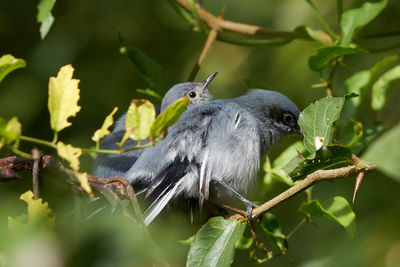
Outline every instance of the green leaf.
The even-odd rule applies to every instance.
[[[21,68],[26,67],[26,62],[22,59],[20,59],[16,58],[9,54],[5,54],[7,55],[3,55],[0,59],[0,82],[11,72],[17,69]]]
[[[397,125],[381,136],[370,145],[367,150],[362,156],[362,159],[369,161],[374,162],[379,170],[400,182],[400,150],[398,145],[400,138],[400,124]]]
[[[289,176],[294,180],[300,179],[318,170],[323,169],[327,169],[335,167],[339,165],[346,164],[353,164],[352,157],[352,151],[349,149],[341,146],[335,145],[331,145],[329,146],[324,146],[317,150],[314,157],[307,158],[299,163],[294,169],[289,172]]]
[[[344,227],[350,236],[354,236],[356,228],[355,219],[355,215],[346,199],[340,196],[336,196],[325,205],[325,208],[320,204],[318,200],[314,200],[307,202],[303,202],[299,209],[299,211],[304,213],[308,215],[314,216],[329,220],[339,224]]]
[[[291,159],[295,157],[299,157],[297,150],[298,151],[303,154],[306,150],[302,142],[301,141],[297,141],[291,145],[287,148],[273,161],[272,166],[275,168],[281,168],[285,166]]]
[[[297,141],[290,146],[284,151],[273,161],[272,166],[269,166],[269,162],[267,160],[263,167],[266,174],[264,178],[264,183],[267,185],[269,181],[269,177],[270,177],[277,181],[285,184],[291,186],[293,185],[293,182],[287,173],[283,168],[289,163],[291,162],[293,158],[297,158],[301,160],[297,152],[298,151],[303,154],[306,150],[302,142],[301,141]]]
[[[118,109],[116,106],[111,113],[106,117],[101,128],[97,130],[96,131],[92,137],[92,140],[95,142],[99,142],[102,138],[110,133],[110,131],[108,130],[110,126],[114,123],[113,116],[116,112]]]
[[[383,0],[381,1],[372,3],[368,2],[364,3],[362,7],[360,8],[349,10],[343,13],[340,23],[340,27],[342,35],[340,43],[343,46],[348,46],[352,42],[354,35],[358,33],[361,29],[375,18],[387,5],[389,1],[387,0]]]
[[[156,99],[161,101],[162,100],[162,96],[156,92],[148,88],[144,89],[136,89],[137,92],[140,93],[148,95],[152,97],[156,98]]]
[[[361,122],[354,120],[350,120],[345,126],[340,129],[339,134],[339,142],[347,147],[354,147],[360,145],[363,135],[363,126]]]
[[[330,36],[323,32],[318,30],[315,30],[309,27],[303,26],[302,27],[302,28],[307,34],[310,37],[314,40],[324,45],[328,45],[332,44],[332,40]]]
[[[119,33],[120,43],[121,44],[120,53],[128,56],[131,61],[137,69],[142,75],[145,80],[151,85],[149,86],[156,88],[158,92],[162,93],[167,91],[168,87],[168,77],[165,71],[161,65],[154,60],[148,56],[138,48],[130,44],[122,37],[121,33]]]
[[[0,118],[0,150],[5,144],[9,144],[15,141],[19,142],[18,141],[21,135],[21,125],[17,117],[12,117],[9,121],[3,120],[5,119]]]
[[[153,104],[147,100],[141,99],[137,100],[133,100],[127,112],[126,121],[125,120],[126,132],[123,138],[124,141],[128,137],[138,141],[146,139],[150,137],[150,131],[153,124],[155,120],[156,112]]]
[[[226,220],[221,217],[213,217],[197,232],[190,248],[187,259],[186,266],[230,266],[233,261],[235,249],[235,244],[241,237],[247,224],[239,223],[236,219]]]
[[[185,240],[178,240],[178,242],[185,245],[189,245],[193,242],[194,238],[194,235]]]
[[[274,215],[270,213],[265,213],[262,218],[261,224],[260,225],[261,227],[267,235],[267,237],[271,244],[280,251],[284,254],[286,253],[288,245],[286,236],[283,234],[279,223],[275,215]]]
[[[304,144],[308,151],[312,154],[322,146],[326,146],[330,144],[332,140],[333,128],[334,122],[338,120],[346,97],[326,97],[313,103],[308,106],[302,111],[298,120],[298,123],[304,135]]]
[[[250,248],[254,241],[255,240],[251,237],[247,238],[244,236],[242,236],[235,244],[235,248],[237,249],[246,250]]]
[[[355,117],[356,112],[358,108],[366,90],[369,87],[373,80],[375,80],[379,73],[383,71],[387,67],[398,60],[398,56],[396,55],[386,57],[382,60],[377,63],[372,67],[370,69],[361,71],[354,74],[344,82],[344,91],[349,94],[354,93],[360,96],[346,101],[344,108],[345,111],[340,121],[346,122],[350,119]]]
[[[55,222],[55,218],[51,216],[51,210],[48,206],[48,202],[42,202],[44,201],[40,198],[35,201],[33,192],[29,190],[20,196],[20,199],[27,203],[27,216],[23,216],[19,218],[27,219],[27,221],[22,221],[18,218],[8,217],[8,224],[9,228],[17,228],[23,226],[24,224],[33,225],[37,225],[44,226],[53,229]]]
[[[189,98],[185,96],[177,100],[173,103],[158,116],[157,117],[152,126],[150,132],[150,136],[153,138],[157,138],[160,134],[162,137],[166,136],[168,127],[169,127],[178,121],[178,120],[189,104]]]
[[[37,7],[38,8],[37,21],[37,22],[41,23],[40,31],[41,39],[44,39],[49,31],[54,21],[54,17],[53,17],[51,12],[53,8],[56,1],[57,0],[40,0],[40,1]]]
[[[350,54],[355,54],[363,52],[359,48],[347,47],[340,46],[336,45],[331,45],[333,46],[327,46],[318,48],[317,53],[316,55],[310,56],[309,60],[309,64],[310,68],[314,71],[320,71],[335,57],[342,56]]]
[[[48,107],[50,114],[51,128],[56,132],[58,132],[72,124],[68,122],[68,118],[76,115],[76,113],[80,111],[81,107],[77,103],[80,97],[79,95],[80,89],[78,88],[79,80],[72,78],[74,69],[71,65],[66,65],[60,69],[56,77],[50,77],[49,84],[49,92]]]
[[[400,79],[400,65],[398,65],[385,73],[375,82],[372,88],[372,98],[371,107],[375,110],[381,110],[384,106],[386,102],[386,92],[388,89],[390,83],[395,80]]]

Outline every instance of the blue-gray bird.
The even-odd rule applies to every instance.
[[[99,154],[96,159],[93,166],[93,174],[100,177],[109,178],[117,176],[125,178],[126,173],[139,157],[144,150],[143,148],[139,150],[133,150],[126,152],[121,155],[109,154]],[[207,87],[217,74],[217,71],[209,76],[202,82],[187,82],[178,84],[169,89],[163,98],[160,111],[161,112],[178,99],[185,96],[188,96],[190,100],[188,108],[190,108],[197,105],[211,100],[211,96],[208,91]],[[119,148],[116,143],[121,141],[125,132],[125,127],[126,113],[117,120],[117,121],[112,132],[103,139],[100,144],[100,149],[109,149],[118,150]],[[123,148],[125,149],[133,147],[137,145],[137,141],[129,139],[124,143]],[[141,141],[142,145],[148,144],[149,140]]]
[[[297,122],[299,115],[299,109],[290,99],[278,92],[258,89],[253,89],[243,96],[228,100],[216,100],[197,106],[185,111],[177,123],[170,127],[167,137],[155,146],[146,150],[128,172],[127,179],[135,186],[140,180],[140,187],[147,188],[146,196],[152,202],[145,214],[145,224],[148,225],[165,207],[168,203],[177,198],[192,199],[198,200],[201,209],[204,201],[209,199],[214,203],[219,203],[233,194],[246,204],[248,217],[251,218],[251,213],[254,205],[244,197],[251,189],[260,168],[261,160],[271,145],[287,134],[292,133],[301,133]]]

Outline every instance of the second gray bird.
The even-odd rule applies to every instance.
[[[153,147],[146,150],[127,173],[127,178],[135,187],[136,181],[141,181],[140,187],[147,188],[147,196],[152,202],[146,212],[145,224],[149,225],[171,200],[178,199],[198,199],[200,208],[204,201],[210,199],[216,203],[221,203],[221,200],[232,194],[245,202],[249,218],[254,205],[242,195],[246,195],[254,183],[261,164],[261,160],[271,145],[287,134],[301,132],[297,123],[299,115],[299,109],[289,98],[277,92],[258,89],[253,89],[246,95],[228,100],[216,100],[206,103],[185,111],[177,123],[169,128],[169,132],[166,138]]]
[[[160,112],[164,111],[170,105],[180,98],[188,96],[190,101],[188,108],[193,107],[202,103],[210,101],[212,96],[209,93],[207,87],[217,74],[217,71],[209,76],[202,82],[186,82],[175,85],[164,95],[162,102]],[[96,159],[93,165],[93,174],[100,177],[109,178],[116,176],[126,178],[126,173],[136,161],[145,149],[141,149],[139,150],[133,150],[126,152],[121,155],[109,154],[99,154]],[[112,132],[103,139],[100,144],[100,149],[107,149],[118,150],[119,148],[116,143],[121,141],[125,133],[125,127],[126,113],[117,120],[117,121]],[[129,138],[124,144],[123,147],[125,149],[133,147],[137,145],[136,141]],[[149,140],[141,141],[142,145],[148,144]]]

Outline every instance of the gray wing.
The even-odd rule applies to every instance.
[[[128,172],[127,179],[134,185],[139,181],[141,182],[140,186],[148,189],[147,196],[151,204],[146,213],[145,223],[148,224],[155,218],[174,196],[183,194],[187,197],[198,197],[198,189],[199,161],[204,146],[207,135],[207,129],[212,118],[223,106],[216,103],[207,105],[199,106],[186,111],[184,113],[176,124],[169,128],[169,132],[166,138],[158,143],[157,145],[146,150]]]

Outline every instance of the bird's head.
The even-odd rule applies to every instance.
[[[202,103],[210,101],[212,97],[208,90],[207,86],[214,78],[217,74],[217,71],[209,76],[202,82],[188,82],[182,83],[175,85],[170,89],[168,91],[165,95],[162,101],[161,108],[161,112],[163,111],[170,105],[178,99],[182,97],[187,96],[190,100],[189,104],[189,108]]]
[[[298,107],[287,97],[279,92],[269,90],[253,89],[247,94],[247,101],[250,105],[249,108],[251,108],[256,116],[262,123],[264,131],[268,131],[268,134],[272,140],[273,143],[286,135],[292,133],[303,135],[297,122],[300,114]]]

